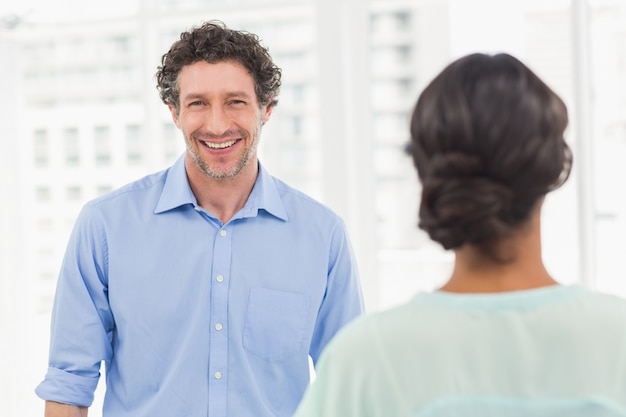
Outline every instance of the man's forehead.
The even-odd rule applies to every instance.
[[[206,64],[194,64],[183,67],[178,78],[178,86],[181,97],[195,96],[218,95],[226,97],[233,97],[235,96],[251,98],[256,97],[254,79],[243,66],[227,64],[225,65],[204,63]]]

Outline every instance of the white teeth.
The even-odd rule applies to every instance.
[[[223,149],[231,146],[235,144],[236,140],[232,140],[232,141],[222,143],[218,143],[204,142],[205,143],[207,147],[214,149]]]

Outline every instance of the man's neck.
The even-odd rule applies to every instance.
[[[222,179],[212,178],[196,169],[190,168],[186,162],[186,166],[188,180],[193,193],[199,205],[218,218],[225,224],[240,210],[244,207],[253,188],[257,178],[259,170],[257,160],[255,159],[249,161],[247,165],[234,178]]]

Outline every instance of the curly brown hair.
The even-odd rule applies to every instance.
[[[563,136],[568,123],[567,109],[563,101],[534,73],[519,60],[507,54],[470,54],[449,64],[425,89],[419,97],[411,119],[411,139],[406,151],[412,156],[422,187],[419,215],[419,226],[446,249],[455,249],[467,244],[475,245],[493,259],[505,262],[498,250],[498,243],[527,221],[540,200],[549,192],[561,186],[569,176],[572,165],[572,154]]]
[[[204,23],[180,34],[180,39],[173,43],[168,52],[162,56],[161,63],[156,72],[157,87],[161,99],[165,104],[173,106],[178,113],[179,100],[178,76],[183,67],[201,61],[212,63],[227,61],[236,61],[243,65],[254,79],[257,99],[261,106],[265,105],[276,106],[281,82],[281,69],[274,64],[267,48],[262,45],[258,36],[249,32],[230,29],[222,22],[214,20]]]

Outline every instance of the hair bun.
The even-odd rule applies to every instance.
[[[429,173],[422,178],[422,202],[420,206],[420,218],[419,227],[426,231],[433,240],[440,243],[446,250],[459,247],[466,243],[483,243],[493,238],[507,234],[511,229],[507,222],[511,216],[513,193],[510,188],[482,174],[480,161],[474,157],[455,153],[444,156],[434,157],[427,170]]]

